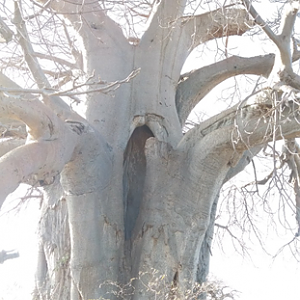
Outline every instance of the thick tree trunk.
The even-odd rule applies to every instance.
[[[36,287],[34,293],[35,299],[70,299],[70,274],[69,265],[71,249],[70,246],[70,239],[67,207],[64,193],[58,178],[52,185],[44,188],[44,195],[41,210],[41,219],[39,223],[38,233],[39,237],[39,245],[37,259],[37,267],[35,277]]]
[[[144,125],[136,129],[130,138],[118,169],[113,174],[114,166],[120,159],[114,159],[107,145],[90,136],[89,140],[90,146],[79,151],[78,157],[66,166],[61,179],[65,192],[65,198],[68,206],[71,246],[72,251],[70,259],[71,279],[70,283],[64,282],[64,290],[71,284],[70,299],[97,299],[110,293],[113,285],[108,283],[120,284],[129,282],[133,278],[140,278],[132,282],[135,292],[131,299],[152,299],[161,288],[167,295],[174,287],[178,289],[177,293],[182,293],[195,282],[203,282],[206,278],[209,262],[209,251],[218,192],[230,167],[229,162],[232,156],[232,150],[221,149],[217,143],[215,151],[210,152],[206,146],[207,140],[203,141],[203,151],[188,152],[172,148],[168,143],[158,141],[148,127]],[[48,277],[53,279],[52,273],[58,266],[49,259],[51,252],[42,255],[40,266],[45,266],[45,270],[41,269],[40,276],[48,270]],[[164,276],[164,287],[152,287],[160,276]],[[56,286],[63,281],[61,273],[54,279]],[[55,245],[61,250],[62,245]],[[68,246],[66,239],[63,245]],[[63,255],[69,255],[67,250]],[[50,266],[55,267],[51,272]],[[154,270],[159,273],[153,275]],[[109,299],[114,298],[111,293]],[[98,141],[93,143],[92,138]]]
[[[51,295],[51,299],[75,299],[97,299],[103,295],[113,300],[113,285],[109,283],[120,284],[129,282],[133,278],[140,278],[132,282],[135,292],[131,299],[151,299],[160,292],[169,293],[175,288],[179,289],[178,293],[183,293],[189,285],[199,281],[203,282],[206,278],[209,262],[209,246],[211,240],[216,201],[220,187],[212,178],[218,176],[221,183],[226,173],[219,175],[219,161],[215,163],[215,168],[208,168],[209,162],[203,164],[203,173],[197,172],[200,177],[207,178],[200,183],[191,174],[187,156],[184,152],[176,151],[166,143],[157,141],[147,127],[140,127],[133,133],[125,155],[123,180],[124,192],[124,199],[111,196],[115,192],[110,185],[112,179],[116,188],[116,178],[122,183],[122,176],[111,176],[108,169],[103,166],[103,157],[101,157],[101,168],[91,167],[98,165],[94,159],[88,168],[73,162],[62,175],[68,178],[67,184],[61,178],[67,194],[56,204],[51,204],[43,216],[42,228],[51,232],[41,234],[44,238],[39,256],[38,287],[43,300],[46,294]],[[80,191],[79,182],[83,180],[82,175],[91,183],[95,181],[95,191]],[[68,208],[71,245],[69,246],[68,239],[63,239],[62,232],[68,233],[66,222],[67,214],[63,206],[66,200]],[[105,174],[107,184],[101,185],[105,180],[100,180],[99,173],[102,168],[107,170]],[[164,286],[154,286],[162,275]],[[70,282],[68,276],[68,262],[71,268]],[[138,145],[131,141],[138,135]],[[53,241],[54,237],[59,239],[60,243]],[[123,215],[122,219],[118,219],[118,215]],[[53,224],[57,224],[57,228],[53,228]],[[98,182],[93,176],[98,176]],[[72,251],[69,259],[70,247]],[[74,180],[71,185],[70,178]]]
[[[208,273],[211,241],[219,192],[224,182],[242,170],[263,144],[271,139],[299,137],[299,112],[284,105],[274,126],[269,124],[276,113],[273,96],[268,92],[260,96],[264,101],[244,101],[202,123],[183,135],[182,125],[193,108],[213,87],[230,76],[245,73],[269,75],[274,59],[272,55],[253,59],[230,58],[182,77],[180,73],[186,59],[192,50],[200,44],[215,38],[243,34],[252,24],[245,10],[225,8],[197,16],[183,17],[186,0],[157,0],[157,10],[147,31],[137,45],[131,45],[115,22],[106,15],[98,1],[41,1],[70,21],[82,40],[85,73],[89,76],[86,103],[85,119],[76,114],[55,94],[35,55],[20,10],[21,5],[15,2],[15,22],[26,61],[39,89],[43,101],[28,101],[14,94],[23,90],[0,73],[0,81],[9,89],[0,94],[0,115],[24,122],[29,129],[26,144],[11,151],[12,144],[6,147],[0,160],[0,165],[6,172],[0,172],[0,206],[8,194],[22,182],[43,186],[45,194],[39,231],[40,237],[35,295],[41,299],[85,300],[90,299],[124,299],[140,300],[185,298],[185,294],[196,282],[203,283]],[[265,25],[264,29],[278,47],[283,58],[274,66],[272,73],[280,83],[286,79],[296,89],[299,85],[299,79],[290,67],[292,56],[287,45],[297,10],[293,8],[287,15],[282,35],[277,38]],[[119,89],[99,92],[93,91],[97,77],[113,82]],[[255,68],[262,61],[267,62],[263,68]],[[134,71],[135,76],[127,77]]]

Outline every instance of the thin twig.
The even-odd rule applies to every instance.
[[[77,95],[88,94],[98,92],[107,93],[116,90],[122,83],[128,83],[132,79],[137,76],[141,69],[136,69],[129,74],[125,79],[109,83],[104,86],[98,88],[92,89],[85,91],[76,91],[76,90],[85,86],[93,86],[103,84],[103,82],[96,82],[90,83],[86,82],[86,83],[74,86],[74,87],[64,91],[55,91],[51,88],[37,89],[32,89],[12,88],[6,88],[0,87],[0,91],[6,93],[10,94],[17,93],[21,95],[24,94],[38,94],[49,97],[54,96],[67,96],[72,97]]]

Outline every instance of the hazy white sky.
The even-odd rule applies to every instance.
[[[21,209],[20,214],[13,210],[7,214],[4,212],[11,207],[14,207],[18,201],[12,201],[10,206],[7,202],[0,213],[0,250],[11,250],[15,249],[19,251],[20,257],[15,259],[8,260],[1,264],[0,265],[0,300],[32,300],[31,294],[34,284],[34,273],[36,261],[37,240],[36,231],[38,220],[38,216],[37,212],[38,206],[38,201],[35,199],[29,202],[26,209]],[[12,199],[16,198],[12,194]]]

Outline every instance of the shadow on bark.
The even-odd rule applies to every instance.
[[[127,145],[124,155],[124,162],[123,185],[124,190],[123,194],[124,212],[125,236],[125,240],[129,240],[131,238],[132,232],[136,222],[139,212],[140,206],[142,199],[145,180],[146,170],[146,159],[144,150],[146,141],[149,138],[154,136],[152,132],[148,127],[144,125],[135,129],[130,138]]]

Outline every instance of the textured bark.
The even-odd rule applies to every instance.
[[[176,104],[181,122],[183,125],[185,121],[194,107],[215,87],[220,83],[229,78],[236,75],[247,74],[251,74],[261,76],[268,77],[273,67],[275,55],[270,53],[269,55],[247,58],[233,56],[229,58],[211,65],[193,71],[188,74],[181,75],[182,81],[179,82],[176,95]]]
[[[12,119],[26,123],[27,139],[16,149],[13,143],[3,147],[0,153],[5,153],[0,159],[0,202],[23,181],[44,189],[39,232],[40,238],[35,296],[39,299],[62,299],[79,300],[107,298],[152,299],[160,295],[166,299],[184,298],[184,294],[195,282],[204,283],[208,274],[211,241],[219,193],[223,184],[242,170],[268,140],[300,137],[298,105],[286,99],[276,126],[271,126],[275,112],[273,94],[267,91],[259,94],[260,102],[254,96],[214,116],[183,135],[182,126],[193,107],[217,84],[236,74],[252,74],[268,76],[275,60],[273,55],[250,58],[232,57],[184,76],[180,74],[183,64],[194,47],[214,38],[244,34],[253,23],[244,8],[222,9],[197,16],[182,16],[187,1],[162,0],[157,3],[157,10],[148,29],[138,43],[131,45],[118,26],[101,7],[101,1],[43,1],[49,11],[62,15],[70,22],[81,38],[85,72],[88,78],[85,103],[86,109],[84,118],[73,112],[52,88],[35,55],[26,26],[25,18],[21,17],[20,5],[15,2],[15,24],[25,59],[38,88],[26,91],[1,73],[0,117]],[[102,79],[112,83],[106,85],[117,89],[99,89],[96,93],[93,87],[103,84]],[[114,295],[112,290],[123,290],[121,295]],[[43,101],[33,100],[34,95],[38,95]]]
[[[34,291],[34,296],[38,299],[70,299],[70,272],[69,265],[71,249],[70,248],[70,240],[68,220],[68,215],[66,201],[63,190],[58,177],[54,183],[44,188],[44,197],[41,209],[41,219],[39,225],[39,245],[37,259],[37,267],[35,277],[36,287]]]

